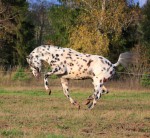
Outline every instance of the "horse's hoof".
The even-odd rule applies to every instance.
[[[47,89],[46,92],[48,92],[49,95],[51,95],[51,89]]]
[[[84,104],[87,105],[92,101],[90,100],[88,98]]]
[[[79,106],[81,105],[78,105],[78,109],[79,111],[81,107]]]
[[[73,104],[74,105],[79,109],[77,110],[80,110],[80,106],[75,100]]]
[[[49,95],[51,95],[51,90],[49,90]]]
[[[93,102],[91,102],[88,107],[88,109],[92,109],[94,106],[93,107]]]

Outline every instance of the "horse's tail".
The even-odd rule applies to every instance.
[[[119,65],[120,64],[124,66],[125,67],[126,67],[130,64],[132,63],[133,59],[133,53],[129,52],[124,52],[126,53],[122,53],[119,55],[119,59],[118,59],[117,63],[114,64],[115,67]]]

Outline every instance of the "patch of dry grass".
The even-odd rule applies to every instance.
[[[81,103],[91,94],[90,89],[81,89],[73,88],[71,93],[72,97],[76,99],[81,105],[81,110],[78,111],[74,106],[70,104],[68,100],[63,94],[61,88],[53,88],[53,92],[51,96],[44,92],[44,89],[36,88],[31,88],[19,87],[17,88],[10,88],[0,89],[0,137],[19,137],[54,138],[62,138],[66,137],[71,138],[75,138],[90,137],[97,138],[101,137],[106,138],[118,138],[123,137],[140,138],[144,138],[150,137],[150,91],[113,91],[106,95],[102,96],[101,100],[99,100],[96,106],[93,110],[88,110],[86,106]]]

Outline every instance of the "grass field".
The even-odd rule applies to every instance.
[[[91,89],[87,89],[77,88],[72,89],[71,96],[80,103],[82,109],[78,110],[72,105],[69,102],[63,94],[61,88],[54,88],[51,96],[44,92],[44,89],[36,88],[0,88],[0,137],[4,137],[19,138],[23,137],[32,138],[80,138],[84,137],[97,138],[127,138],[125,137],[134,138],[145,138],[150,137],[150,90],[144,91],[140,90],[140,91],[121,90],[113,91],[106,95],[103,95],[93,110],[88,110],[86,106],[83,103],[87,97],[91,94]]]

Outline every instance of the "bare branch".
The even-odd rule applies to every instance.
[[[8,8],[7,6],[6,8],[1,11],[0,10],[0,14],[2,14],[6,12]]]
[[[7,21],[13,19],[18,16],[18,12],[17,14],[11,17],[11,16],[5,19],[1,20],[0,19],[0,23],[6,22]]]

